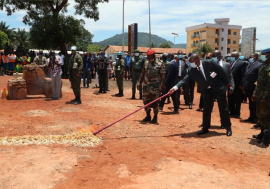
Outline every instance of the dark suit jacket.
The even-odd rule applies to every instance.
[[[171,62],[168,68],[168,72],[167,76],[165,80],[165,86],[170,88],[176,85],[178,81],[179,64],[175,62],[177,61],[174,60],[172,61]]]
[[[245,76],[244,76],[242,81],[241,86],[243,86],[244,90],[249,90],[253,91],[255,88],[256,87],[255,82],[257,81],[258,77],[258,75],[260,67],[264,64],[258,61],[254,62],[253,64],[249,64],[246,69]]]
[[[239,88],[240,85],[245,74],[246,67],[246,63],[245,62],[240,60],[241,59],[238,59],[235,64],[231,69],[231,71],[233,75],[235,86],[235,87]],[[232,62],[231,63],[232,65]]]
[[[210,86],[214,94],[218,95],[221,94],[226,93],[227,89],[226,84],[230,83],[229,82],[227,78],[227,76],[223,68],[216,63],[212,60],[203,60],[205,61],[201,62],[204,69],[204,72],[207,80],[205,80],[204,76],[201,75],[197,68],[190,68],[189,67],[187,76],[182,80],[175,85],[179,88],[189,81],[190,78],[194,80],[200,87],[201,92],[204,93],[208,88]],[[217,75],[213,78],[209,75],[214,71]]]
[[[235,85],[232,73],[230,68],[230,64],[224,61],[222,61],[222,66],[226,73],[227,77],[227,78],[231,85],[230,89],[233,90],[234,90],[235,86]]]

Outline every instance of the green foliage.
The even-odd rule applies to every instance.
[[[99,52],[100,49],[104,49],[104,46],[96,44],[89,44],[87,48],[87,52],[92,52],[90,53]]]
[[[158,47],[163,48],[171,48],[171,45],[167,42],[163,43]]]
[[[192,52],[198,54],[203,58],[205,57],[207,53],[212,53],[213,51],[213,49],[206,43],[202,45],[200,43],[199,46]]]
[[[79,29],[77,20],[70,16],[64,16],[66,12],[69,5],[68,1],[74,3],[75,13],[77,15],[82,15],[86,18],[90,18],[96,21],[99,19],[99,15],[98,4],[101,3],[108,2],[108,0],[93,0],[89,1],[81,0],[30,0],[21,1],[13,0],[0,0],[0,10],[3,10],[7,12],[7,15],[11,15],[15,12],[20,10],[25,10],[26,14],[23,18],[23,22],[28,25],[34,27],[31,32],[31,41],[35,43],[39,47],[56,47],[57,42],[63,54],[67,52],[65,44],[76,43],[75,38],[80,38],[82,33]],[[36,36],[32,36],[32,34],[40,34]],[[46,25],[46,23],[49,24],[53,23],[53,25]],[[49,31],[53,33],[45,33]],[[50,17],[53,20],[49,20]],[[59,22],[56,22],[57,19]],[[64,23],[60,22],[64,21]]]
[[[26,30],[24,29],[21,30],[19,27],[15,33],[14,31],[15,35],[15,38],[17,43],[22,43],[25,47],[27,50],[29,47],[29,40],[30,36],[28,32],[24,31]]]
[[[76,40],[77,38],[81,38],[82,34],[81,24],[80,20],[75,19],[74,17],[70,16],[59,15],[55,14],[56,15],[47,15],[41,18],[34,23],[33,24],[31,29],[30,30],[30,35],[31,35],[30,39],[33,44],[39,48],[44,48],[48,49],[52,48],[55,49],[60,46],[63,42],[70,44],[76,44]]]
[[[151,44],[151,48],[157,48],[158,46],[152,42]],[[148,46],[149,48],[149,45]]]
[[[88,45],[92,43],[92,41],[93,35],[87,30],[83,27],[81,27],[81,30],[82,34],[81,38],[78,39],[76,45],[78,50],[81,51],[85,51],[83,52],[87,51]]]
[[[0,31],[0,49],[4,49],[6,42],[8,42],[8,35],[2,31]]]
[[[102,45],[106,47],[109,45],[122,46],[122,38],[122,34],[118,34],[114,36],[97,43],[97,44]],[[149,47],[149,33],[139,32],[138,33],[138,46],[141,47]],[[174,44],[170,41],[167,41],[167,40],[156,35],[152,34],[151,36],[151,40],[156,46],[160,46],[161,44],[166,43],[166,42],[172,46]],[[128,44],[128,33],[125,33],[124,38],[125,42],[125,46],[129,45]],[[177,44],[176,43],[175,48],[186,48],[186,44]],[[119,45],[120,43],[121,45]]]

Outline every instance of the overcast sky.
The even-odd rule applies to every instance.
[[[256,50],[270,47],[270,26],[269,22],[270,8],[270,0],[256,0],[252,1],[234,0],[221,1],[213,0],[202,1],[180,0],[151,0],[151,27],[152,33],[169,40],[173,41],[173,37],[172,32],[180,34],[178,38],[176,38],[176,43],[186,43],[187,38],[185,29],[186,27],[205,23],[213,23],[215,18],[230,18],[230,24],[235,25],[240,25],[244,28],[253,27],[257,27],[257,38],[258,38]],[[70,0],[70,5],[68,8],[68,14],[73,15],[79,19],[84,19],[86,23],[85,28],[89,30],[94,36],[93,41],[96,42],[106,39],[122,32],[122,10],[123,0],[112,0],[108,3],[103,3],[99,4],[100,18],[96,23],[94,20],[86,19],[82,16],[74,15],[74,10],[73,6],[75,2]],[[138,23],[139,28],[139,32],[148,32],[149,28],[148,17],[149,19],[148,8],[148,0],[125,0],[125,33],[128,30],[127,25],[134,23]],[[11,16],[6,16],[6,12],[0,12],[1,20],[6,22],[12,28],[25,28],[29,31],[29,27],[23,24],[22,17],[25,12],[21,11],[17,12]]]

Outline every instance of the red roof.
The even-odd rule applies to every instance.
[[[180,50],[182,50],[183,54],[186,54],[186,49],[180,48],[151,48],[154,49],[156,54],[168,53],[172,53],[175,54]],[[122,51],[122,46],[116,46],[110,45],[105,48],[105,51],[110,47],[116,51]],[[138,49],[139,49],[141,53],[146,53],[149,48],[150,47],[138,47]],[[124,51],[127,52],[128,52],[128,46],[124,46]]]

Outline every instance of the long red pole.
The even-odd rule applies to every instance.
[[[92,133],[95,135],[111,126],[124,119],[139,111],[144,108],[147,107],[163,98],[170,95],[171,93],[172,92],[168,92],[168,93],[164,95],[149,103],[140,108],[133,112],[119,119],[105,127],[102,128]]]

